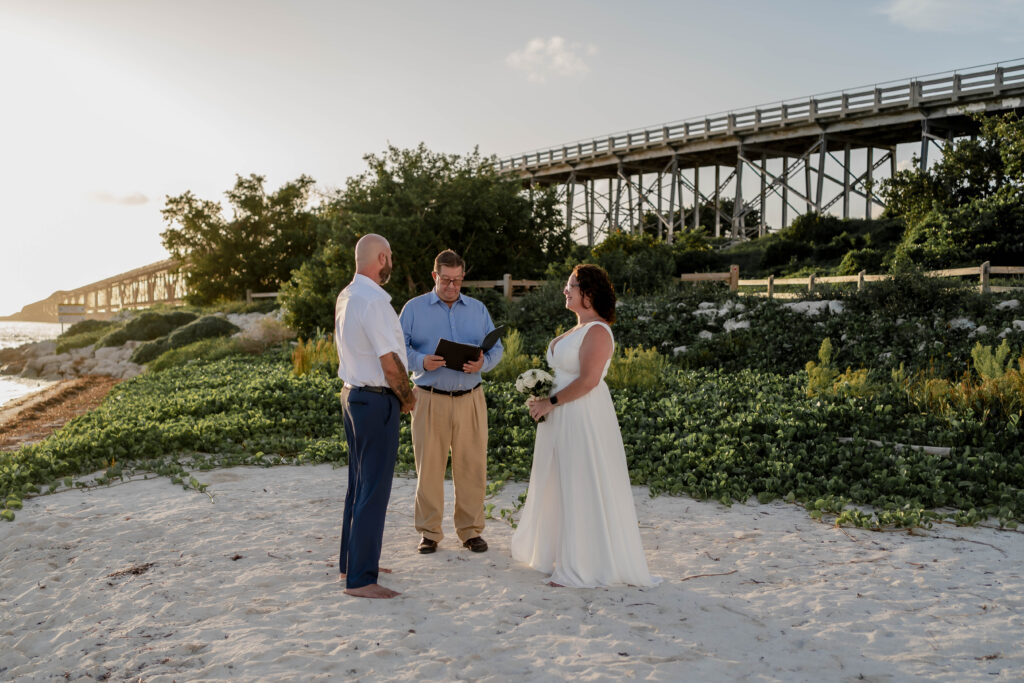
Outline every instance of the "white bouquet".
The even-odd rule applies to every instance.
[[[516,380],[515,387],[518,392],[526,394],[532,397],[541,398],[546,398],[549,396],[554,383],[554,379],[552,375],[541,369],[534,368],[524,371]]]

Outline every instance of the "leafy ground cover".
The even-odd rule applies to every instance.
[[[893,382],[866,398],[840,394],[808,396],[806,372],[786,376],[764,372],[674,368],[659,386],[613,391],[633,482],[650,487],[652,493],[683,494],[722,502],[783,499],[806,505],[813,516],[831,515],[843,523],[867,526],[914,526],[942,518],[970,524],[992,516],[1011,526],[1024,518],[1024,464],[1021,459],[1021,424],[1010,415],[996,425],[965,410],[944,415],[923,411]],[[295,377],[289,355],[274,350],[261,356],[238,356],[142,375],[119,385],[100,408],[75,420],[45,441],[0,455],[0,500],[6,501],[4,516],[12,518],[23,497],[74,485],[73,476],[102,471],[96,485],[147,472],[168,476],[184,486],[203,490],[201,470],[240,464],[268,465],[310,462],[346,462],[346,452],[338,402],[339,381],[322,370]],[[486,386],[490,424],[489,479],[493,482],[528,479],[535,428],[511,382],[494,382]],[[412,473],[414,466],[407,418],[404,422],[397,470]],[[947,455],[897,447],[895,443],[950,447]]]
[[[733,295],[717,287],[682,287],[620,301],[615,332],[621,356],[609,377],[626,445],[631,478],[654,493],[683,494],[720,501],[785,499],[807,506],[812,515],[865,526],[912,526],[943,517],[967,524],[993,517],[1010,526],[1024,519],[1024,464],[1020,446],[1024,391],[1024,308],[1011,294],[982,296],[965,287],[909,274],[868,286],[862,293],[834,290],[803,304],[821,309],[812,315],[788,303]],[[24,496],[86,483],[71,478],[99,471],[98,485],[147,472],[166,475],[187,487],[202,489],[201,471],[218,465],[345,462],[346,453],[330,342],[319,339],[240,356],[235,345],[220,339],[183,347],[163,366],[119,385],[100,408],[75,420],[44,441],[0,456],[0,515],[10,518]],[[500,366],[486,378],[490,430],[489,477],[493,485],[529,477],[535,428],[511,382],[521,369],[542,361],[544,342],[573,322],[556,287],[547,287],[501,309],[498,316],[517,331],[506,338],[508,367]],[[403,424],[398,471],[415,471],[407,420]]]

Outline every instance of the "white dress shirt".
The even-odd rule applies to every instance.
[[[398,316],[390,305],[391,296],[373,280],[361,274],[356,274],[351,283],[340,292],[336,302],[335,325],[335,341],[339,359],[338,376],[349,386],[389,387],[380,362],[380,357],[393,352],[401,359],[404,367],[408,367],[404,337]]]

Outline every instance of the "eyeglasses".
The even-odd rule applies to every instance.
[[[456,287],[461,287],[465,278],[456,278],[454,279],[442,276],[439,276],[438,279],[440,286],[446,287],[454,285]]]

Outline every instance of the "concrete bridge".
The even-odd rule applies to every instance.
[[[1024,113],[1024,59],[1010,61],[742,109],[542,149],[500,160],[500,171],[521,177],[524,186],[557,185],[566,209],[566,221],[592,246],[600,235],[619,229],[634,231],[644,214],[656,216],[660,235],[671,241],[674,231],[701,223],[701,208],[714,211],[714,234],[739,238],[766,234],[768,213],[783,227],[799,213],[835,211],[845,218],[874,216],[885,205],[877,195],[877,181],[897,172],[896,145],[907,143],[920,144],[919,163],[926,168],[933,148],[940,153],[945,142],[978,133],[974,114]],[[733,199],[733,211],[725,216],[719,200]],[[747,217],[760,216],[753,227]]]
[[[84,306],[84,315],[89,318],[106,318],[121,310],[144,308],[157,304],[178,305],[182,304],[187,293],[184,273],[179,271],[179,262],[174,259],[167,259],[128,271],[72,290],[56,293],[60,304]]]
[[[58,290],[45,299],[25,305],[20,312],[2,319],[48,322],[58,322],[62,306],[74,306],[74,314],[65,316],[70,321],[81,318],[106,319],[123,309],[141,309],[157,304],[179,305],[183,303],[187,292],[184,273],[178,271],[179,263],[173,259],[167,259],[70,290]]]

